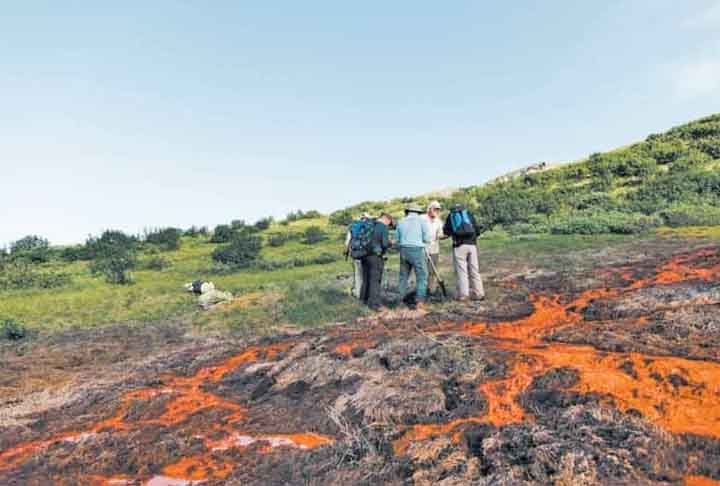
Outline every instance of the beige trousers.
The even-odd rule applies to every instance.
[[[456,274],[458,298],[463,299],[471,296],[474,298],[482,298],[485,294],[483,283],[479,272],[478,251],[476,245],[466,244],[453,249],[453,255],[454,269]]]
[[[354,259],[353,262],[354,267],[354,271],[353,286],[351,292],[352,296],[358,299],[361,297],[361,292],[363,280],[363,276],[362,261],[359,259]]]

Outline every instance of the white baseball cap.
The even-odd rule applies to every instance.
[[[430,202],[428,206],[428,210],[435,209],[442,209],[442,206],[439,201],[435,200],[431,202]]]

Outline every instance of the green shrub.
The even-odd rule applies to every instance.
[[[24,261],[19,260],[5,263],[0,267],[0,291],[18,290],[25,289],[49,289],[62,287],[68,285],[71,281],[71,277],[68,273],[39,268]]]
[[[291,222],[307,219],[313,219],[322,217],[322,215],[319,211],[315,210],[311,210],[307,211],[298,210],[294,212],[290,212],[286,217],[284,221]]]
[[[559,215],[553,218],[550,224],[550,231],[554,234],[574,234],[589,235],[609,233],[628,234],[641,233],[661,224],[660,219],[654,216],[648,216],[636,213],[608,212],[581,212]]]
[[[329,217],[329,223],[334,225],[341,226],[347,226],[351,224],[354,220],[353,214],[350,209],[344,209],[342,210],[333,212]]]
[[[292,239],[292,234],[288,233],[277,233],[268,236],[267,241],[269,246],[274,247],[280,247]]]
[[[248,267],[256,261],[259,257],[262,246],[262,240],[259,236],[245,233],[235,235],[228,245],[216,248],[212,254],[213,261],[235,268],[244,268]]]
[[[707,226],[720,225],[720,207],[708,205],[700,205],[678,204],[660,211],[659,215],[668,226],[676,227],[683,226]]]
[[[12,341],[16,341],[21,340],[25,338],[27,334],[27,330],[22,324],[18,322],[13,319],[2,319],[0,322],[0,338]]]
[[[232,230],[237,231],[241,230],[247,226],[245,220],[241,219],[236,219],[231,221],[230,226]]]
[[[13,259],[22,259],[34,263],[44,263],[50,260],[51,254],[50,245],[48,240],[36,235],[29,235],[10,244],[10,254]]]
[[[714,138],[705,140],[700,143],[699,146],[700,151],[714,159],[720,159],[720,137],[716,137]]]
[[[86,244],[93,258],[90,269],[93,274],[104,276],[107,282],[115,284],[127,284],[132,283],[131,270],[136,267],[137,260],[136,251],[137,239],[120,231],[107,230],[98,238],[91,237]]]
[[[161,256],[154,256],[144,262],[143,267],[144,269],[158,271],[162,271],[170,267],[171,267],[171,262],[167,259]]]
[[[534,234],[547,233],[549,232],[549,228],[547,224],[519,223],[514,224],[510,225],[506,228],[507,233],[512,236],[515,236],[527,234]]]
[[[189,237],[207,236],[208,232],[208,228],[205,226],[200,227],[194,226],[193,226],[184,231],[184,236]]]
[[[333,263],[340,260],[341,256],[337,254],[325,252],[317,256],[313,257],[309,259],[309,264],[328,264]]]
[[[182,230],[175,228],[164,228],[162,229],[158,229],[146,232],[145,239],[147,243],[155,246],[163,251],[175,251],[179,249],[181,244],[181,238]]]
[[[213,234],[210,240],[211,243],[225,243],[230,242],[235,234],[235,230],[229,225],[219,225],[214,228]]]
[[[327,233],[317,226],[310,226],[304,231],[303,238],[303,243],[310,245],[316,244],[327,239],[328,237]]]
[[[259,231],[263,231],[268,229],[272,224],[274,222],[274,218],[270,217],[266,217],[257,221],[254,225],[255,229]]]
[[[72,246],[69,246],[61,249],[59,255],[62,260],[67,262],[84,261],[91,259],[90,250],[84,245],[76,245]]]

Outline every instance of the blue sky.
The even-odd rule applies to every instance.
[[[639,0],[584,2],[565,0],[498,2],[463,1],[261,2],[212,1],[38,2],[3,2],[0,28],[0,187],[4,202],[0,208],[0,244],[28,234],[42,234],[55,243],[75,242],[109,227],[135,232],[145,227],[212,225],[240,217],[250,221],[266,215],[281,216],[296,208],[329,211],[363,200],[416,194],[442,188],[476,184],[507,171],[542,160],[565,161],[634,141],[688,120],[720,111],[720,0]]]

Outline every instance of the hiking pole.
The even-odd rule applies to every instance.
[[[448,297],[444,281],[441,277],[426,247],[425,250],[425,254],[429,263],[430,267],[437,280],[444,298]]]

